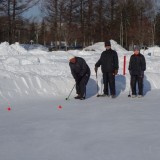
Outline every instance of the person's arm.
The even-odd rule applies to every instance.
[[[86,63],[85,60],[82,59],[81,62],[80,66],[81,64],[81,70],[79,74],[79,77],[83,77],[87,71],[87,67],[88,68]]]
[[[96,68],[100,67],[100,66],[102,63],[101,64],[102,54],[100,58],[95,65],[95,67],[98,67]]]
[[[144,77],[144,72],[146,69],[146,62],[144,56],[142,54],[141,59],[141,77]]]
[[[97,75],[98,68],[98,66],[99,68],[102,63],[102,56],[103,52],[100,57],[100,58],[95,65],[95,68],[94,69]]]
[[[141,68],[142,66],[142,71],[145,71],[146,69],[146,63],[145,58],[142,54],[142,59],[141,63],[142,61],[142,65]]]
[[[132,70],[131,64],[132,58],[132,57],[131,55],[129,62],[129,64],[128,69],[131,76],[132,72],[131,70]]]
[[[72,75],[75,80],[76,82],[78,78],[78,77],[76,73],[74,71],[73,64],[69,63],[70,68],[71,72]]]
[[[114,69],[117,70],[119,69],[119,64],[118,55],[116,51],[114,54]]]
[[[116,51],[114,51],[113,55],[114,53],[113,59],[114,57],[114,74],[116,75],[118,73],[119,65],[118,55]]]

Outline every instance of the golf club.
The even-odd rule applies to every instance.
[[[68,100],[76,84],[76,82],[73,87],[68,96],[66,99],[67,100]]]

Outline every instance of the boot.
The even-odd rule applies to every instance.
[[[80,99],[81,97],[79,94],[73,98],[77,99]]]

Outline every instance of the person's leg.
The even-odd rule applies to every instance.
[[[116,95],[115,84],[115,75],[112,74],[114,73],[108,73],[109,81],[110,92],[112,96],[115,96]]]
[[[83,98],[84,97],[85,99],[86,93],[86,86],[88,82],[90,77],[90,73],[89,73],[85,75],[81,80],[79,84],[80,88],[80,97]]]
[[[103,73],[103,81],[104,87],[103,91],[104,95],[109,95],[108,90],[108,73]]]
[[[79,84],[76,83],[76,90],[77,96],[73,97],[76,99],[79,99],[80,97],[80,88]]]
[[[143,95],[143,77],[138,76],[138,88],[139,92],[138,93],[139,95]]]
[[[135,75],[131,75],[131,83],[132,95],[136,95],[136,76]]]

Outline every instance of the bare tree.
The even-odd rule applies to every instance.
[[[61,17],[60,15],[59,17],[59,5],[61,2],[61,0],[47,0],[43,2],[43,4],[42,9],[43,9],[45,13],[47,18],[46,19],[49,24],[50,24],[50,29],[51,27],[54,31],[54,35],[53,33],[52,38],[55,43],[56,49],[58,46],[59,39],[58,36],[58,26],[59,20],[61,21]],[[60,17],[60,20],[59,18]]]
[[[95,33],[99,35],[97,35],[99,40],[100,41],[104,41],[104,25],[106,22],[106,16],[105,18],[106,14],[106,6],[107,8],[106,1],[104,0],[101,0],[97,1],[97,3],[95,7],[96,21],[95,19],[97,33]]]
[[[9,43],[11,43],[15,42],[15,38],[16,28],[17,27],[16,24],[19,20],[20,18],[21,20],[21,14],[38,3],[38,0],[35,0],[34,2],[31,0],[25,0],[21,1],[13,0],[1,0],[0,7],[2,10],[0,12],[1,15],[8,17],[6,21],[8,28],[7,26],[8,30],[8,39]]]

